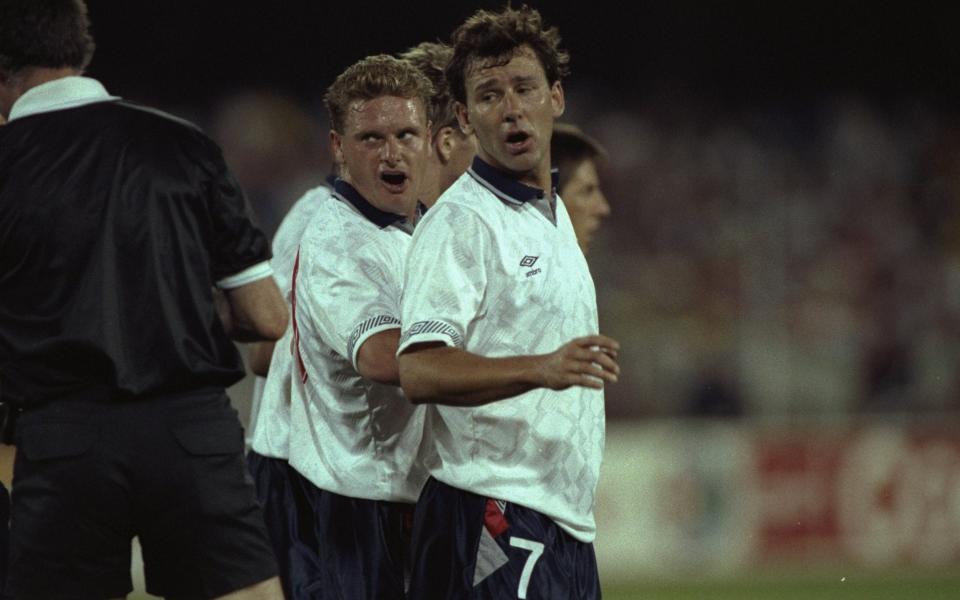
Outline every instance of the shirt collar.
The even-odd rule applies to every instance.
[[[95,79],[79,76],[69,76],[50,81],[31,88],[20,96],[11,108],[9,121],[36,114],[77,107],[93,103],[120,99],[109,94],[101,83]]]
[[[334,194],[352,205],[366,218],[382,229],[388,226],[399,222],[405,220],[405,216],[383,211],[372,205],[350,184],[342,179],[336,178],[334,185]]]
[[[521,183],[514,178],[510,173],[499,170],[482,160],[479,156],[475,156],[472,164],[468,171],[471,176],[504,202],[517,205],[545,198],[544,190]],[[551,195],[555,195],[559,180],[558,170],[554,167],[551,171]]]

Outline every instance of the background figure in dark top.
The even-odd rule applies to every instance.
[[[0,371],[4,402],[21,410],[16,435],[8,593],[18,598],[117,598],[129,593],[131,538],[138,535],[143,547],[148,592],[168,597],[280,598],[276,571],[252,485],[244,471],[242,428],[223,390],[243,376],[243,364],[231,340],[278,339],[287,324],[286,308],[270,276],[268,239],[251,223],[246,203],[217,146],[192,124],[109,95],[99,81],[81,76],[94,49],[82,0],[4,0],[0,5],[0,115],[9,122],[0,129]]]

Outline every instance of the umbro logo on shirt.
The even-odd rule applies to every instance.
[[[539,257],[527,255],[523,257],[519,266],[527,268],[532,267],[537,261]],[[528,278],[541,272],[542,271],[538,268],[527,272],[526,275]]]

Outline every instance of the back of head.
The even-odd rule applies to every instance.
[[[457,119],[452,98],[445,76],[445,69],[453,55],[453,51],[451,47],[445,44],[434,42],[424,42],[400,54],[400,58],[410,63],[429,79],[434,89],[434,93],[428,105],[428,115],[432,125],[431,129],[434,134],[444,127],[450,127],[457,128]]]
[[[576,126],[568,123],[555,123],[551,140],[551,154],[552,166],[557,167],[560,175],[559,188],[563,189],[568,181],[574,167],[583,161],[588,159],[596,162],[606,158],[607,154],[604,148],[595,140],[586,134]]]
[[[384,96],[394,96],[404,98],[419,98],[425,107],[429,107],[433,91],[432,83],[416,68],[406,61],[387,55],[368,56],[346,69],[328,89],[324,99],[330,118],[331,129],[343,135],[348,111],[351,103],[357,100],[370,100]]]
[[[31,67],[85,69],[93,55],[95,44],[90,33],[86,6],[82,0],[0,0],[0,81],[5,81],[22,70]]]
[[[521,47],[529,47],[538,58],[551,85],[568,75],[569,54],[559,48],[560,36],[556,27],[544,28],[540,13],[525,5],[518,9],[506,8],[502,12],[478,11],[457,28],[452,35],[453,55],[444,73],[455,101],[466,104],[466,79],[468,72],[478,62],[485,67],[506,64]]]

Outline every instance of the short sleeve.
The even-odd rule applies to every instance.
[[[302,340],[308,340],[316,334],[328,346],[347,360],[357,369],[357,355],[360,348],[369,337],[383,331],[400,327],[399,312],[401,260],[381,244],[369,240],[357,246],[355,238],[327,239],[321,244],[308,231],[300,245],[300,260],[295,286],[298,328]],[[311,352],[305,358],[309,364]]]
[[[240,285],[271,274],[272,270],[258,266],[269,261],[271,255],[267,237],[252,221],[251,213],[245,197],[238,183],[227,167],[218,149],[214,149],[212,177],[207,186],[207,207],[211,228],[208,246],[211,256],[211,278],[222,288],[237,287],[237,281],[243,281]]]
[[[465,348],[464,340],[471,323],[477,318],[487,285],[486,265],[492,239],[489,228],[474,211],[455,203],[443,203],[434,207],[417,229],[407,261],[401,310],[401,319],[404,324],[398,349],[398,355],[411,346],[420,343],[440,342],[452,347]]]

